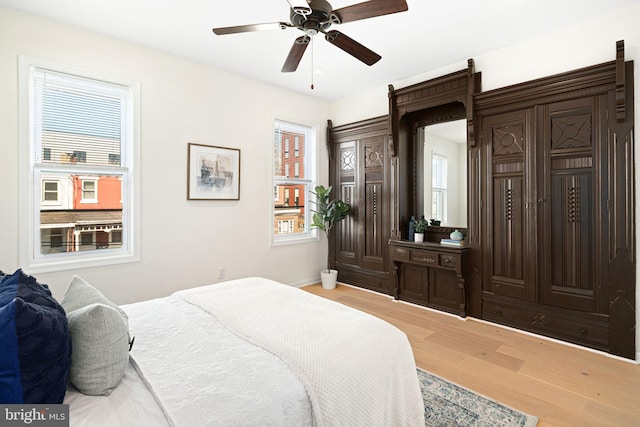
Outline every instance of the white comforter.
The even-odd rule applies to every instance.
[[[253,344],[266,350],[281,359],[304,386],[312,405],[314,421],[317,426],[403,426],[424,426],[424,409],[412,352],[406,335],[390,324],[367,314],[294,288],[261,278],[249,278],[177,292],[176,296],[209,312],[231,331]]]
[[[124,306],[129,318],[131,333],[136,337],[131,356],[139,375],[148,385],[170,425],[187,427],[208,426],[235,426],[242,427],[281,426],[300,427],[313,425],[311,405],[304,388],[279,358],[239,338],[208,313],[176,296],[162,298]],[[147,416],[145,407],[127,416],[132,420]],[[157,425],[147,418],[148,423],[139,425]]]
[[[147,384],[172,425],[181,426],[377,426],[424,426],[423,404],[410,345],[404,333],[382,320],[342,305],[266,279],[249,278],[177,292],[169,297],[124,306],[129,317],[131,333],[137,337],[131,354],[138,372]]]

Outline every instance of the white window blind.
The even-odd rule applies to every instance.
[[[33,88],[34,127],[33,131],[37,145],[36,162],[45,161],[55,163],[83,163],[97,165],[120,166],[120,161],[113,161],[122,157],[122,146],[127,114],[127,98],[129,94],[129,87],[59,73],[35,67],[32,72]]]

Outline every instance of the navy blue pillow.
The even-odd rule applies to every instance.
[[[52,296],[47,286],[39,284],[34,277],[25,274],[19,268],[14,274],[3,276],[0,280],[0,403],[15,404],[62,403],[65,394],[71,361],[71,340],[65,311]]]

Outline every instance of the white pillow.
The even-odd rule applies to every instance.
[[[128,316],[121,308],[107,299],[102,293],[78,276],[74,276],[62,300],[61,304],[67,315],[72,342],[72,358],[70,374],[70,380],[80,392],[90,395],[109,395],[121,380],[129,360],[129,345],[130,339],[128,327]]]
[[[128,317],[125,311],[105,297],[100,291],[78,276],[74,275],[62,299],[61,304],[67,313],[94,303],[100,303],[114,308],[128,325]]]
[[[103,304],[92,304],[68,313],[67,317],[72,344],[72,361],[70,371],[70,380],[79,391],[88,395],[109,395],[121,380],[127,367],[129,359],[129,343],[127,326],[117,311],[111,307]]]

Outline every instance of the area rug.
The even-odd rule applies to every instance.
[[[515,410],[486,397],[477,394],[456,384],[452,383],[418,368],[418,376],[420,381],[425,408],[425,427],[491,427],[504,426],[535,427],[539,419]]]

